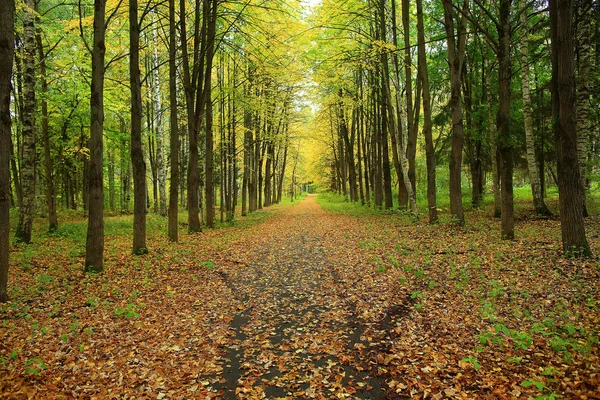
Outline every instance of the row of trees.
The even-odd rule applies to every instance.
[[[516,165],[527,172],[536,213],[542,215],[550,213],[544,201],[546,171],[550,171],[558,183],[564,249],[579,254],[590,254],[584,227],[585,191],[598,159],[598,113],[592,111],[598,103],[596,66],[599,52],[592,44],[598,42],[598,2],[589,1],[578,3],[568,0],[545,2],[504,0],[493,2],[444,0],[431,2],[401,0],[357,0],[344,3],[343,7],[332,1],[324,1],[315,17],[315,24],[321,27],[319,46],[333,55],[315,74],[324,98],[321,121],[328,126],[330,186],[352,200],[387,208],[393,208],[393,185],[398,192],[397,205],[417,213],[417,182],[416,159],[419,137],[425,150],[428,211],[430,223],[437,221],[436,163],[448,162],[450,214],[458,224],[464,223],[463,172],[466,166],[470,174],[473,206],[480,207],[486,183],[491,182],[496,216],[502,218],[501,233],[504,239],[514,239],[513,179]]]
[[[177,242],[179,208],[187,209],[187,227],[192,233],[215,224],[217,204],[221,221],[233,220],[238,207],[243,215],[280,201],[295,172],[286,166],[298,161],[298,127],[303,110],[296,98],[304,76],[295,60],[293,35],[302,28],[300,12],[283,0],[250,0],[243,2],[215,0],[149,2],[96,0],[91,4],[74,4],[51,0],[30,0],[15,14],[13,1],[2,2],[9,10],[1,16],[12,24],[2,24],[2,89],[2,145],[0,201],[2,208],[2,258],[0,266],[0,299],[6,300],[9,234],[8,207],[18,207],[19,219],[15,239],[30,244],[34,215],[41,212],[47,215],[50,232],[59,228],[57,208],[82,208],[88,214],[85,271],[103,271],[105,207],[114,212],[129,212],[133,196],[133,253],[146,254],[146,214],[149,209],[168,218],[168,237]]]

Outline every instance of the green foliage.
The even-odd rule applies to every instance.
[[[29,360],[25,362],[24,367],[24,372],[27,374],[38,375],[43,371],[47,369],[46,365],[42,359],[36,357],[36,358],[29,359]]]
[[[203,261],[198,264],[202,267],[205,267],[209,269],[215,269],[216,267],[216,265],[211,261]]]
[[[138,318],[140,315],[138,312],[138,307],[136,304],[132,303],[128,303],[125,307],[121,308],[115,308],[114,311],[114,315],[118,317],[122,317],[128,319]]]
[[[481,366],[477,358],[472,356],[470,356],[460,360],[462,364],[463,363],[467,363],[470,364],[477,370],[481,369]]]

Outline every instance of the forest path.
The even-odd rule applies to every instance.
[[[225,398],[340,398],[385,399],[386,395],[383,389],[386,383],[375,377],[376,365],[365,356],[369,350],[364,333],[364,328],[356,314],[356,306],[347,290],[347,283],[340,279],[340,269],[344,267],[344,260],[354,249],[344,246],[344,228],[347,217],[333,215],[324,211],[311,195],[293,207],[289,207],[254,228],[259,231],[232,247],[229,255],[238,267],[231,270],[219,272],[240,304],[240,312],[233,318],[231,329],[235,332],[232,342],[226,349],[221,392]]]

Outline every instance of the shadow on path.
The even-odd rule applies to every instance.
[[[386,399],[386,382],[377,376],[377,364],[371,360],[368,341],[363,337],[364,327],[356,313],[356,307],[349,299],[335,269],[337,250],[327,239],[332,232],[331,216],[323,211],[311,195],[307,199],[260,224],[257,243],[238,244],[231,254],[238,267],[229,273],[221,272],[221,276],[243,306],[231,322],[232,342],[225,348],[223,377],[217,387],[224,399],[277,398],[337,398]]]

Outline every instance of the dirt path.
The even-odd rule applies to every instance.
[[[241,304],[240,312],[233,318],[231,328],[234,332],[234,342],[227,347],[224,357],[224,377],[221,384],[224,398],[342,398],[385,399],[384,381],[374,376],[376,371],[365,355],[368,351],[368,343],[363,343],[364,329],[356,315],[356,306],[349,296],[344,282],[340,280],[340,248],[336,239],[343,234],[339,219],[323,211],[313,196],[309,196],[298,205],[288,208],[258,226],[258,235],[251,234],[253,245],[243,241],[232,248],[230,256],[239,267],[226,272],[220,271],[223,278]]]

